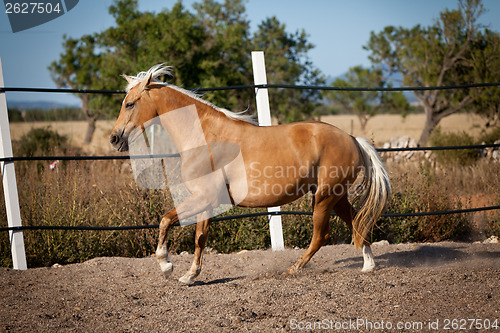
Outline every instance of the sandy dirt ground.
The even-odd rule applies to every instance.
[[[361,273],[362,260],[360,251],[355,251],[352,245],[338,245],[323,247],[301,273],[290,277],[282,274],[304,251],[289,249],[281,252],[253,251],[231,254],[205,254],[203,271],[194,285],[184,285],[176,280],[189,268],[192,254],[173,255],[174,273],[166,280],[160,272],[154,257],[142,258],[98,258],[79,264],[22,271],[0,268],[0,331],[13,332],[202,332],[251,331],[260,332],[325,330],[351,332],[483,331],[478,327],[492,326],[500,320],[500,244],[481,244],[444,242],[431,244],[374,245],[373,250],[378,267],[373,273]]]

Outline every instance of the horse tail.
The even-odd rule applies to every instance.
[[[370,244],[367,239],[369,231],[371,232],[376,222],[386,208],[391,196],[391,184],[387,172],[374,147],[365,138],[355,138],[361,154],[361,167],[363,171],[363,179],[354,192],[352,200],[357,211],[353,219],[353,239],[355,247],[359,248],[364,244]]]

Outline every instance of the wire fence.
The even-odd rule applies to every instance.
[[[305,85],[275,84],[238,85],[218,87],[198,88],[190,89],[197,92],[223,91],[226,90],[249,89],[277,89],[275,88],[286,89],[313,90],[338,91],[418,91],[441,90],[461,89],[480,88],[500,86],[500,82],[492,82],[490,83],[479,83],[459,85],[434,86],[426,87],[341,87],[325,86],[319,85],[315,86]],[[126,94],[124,90],[75,89],[65,88],[40,88],[18,87],[0,87],[0,93],[5,92],[34,92],[57,93],[100,94]]]
[[[6,157],[0,158],[0,162],[32,161],[53,161],[58,160],[63,161],[76,160],[74,161],[97,160],[122,160],[166,158],[180,157],[180,154],[149,154],[145,155],[111,155],[89,156],[26,156]],[[500,144],[483,144],[479,145],[444,146],[432,147],[433,146],[423,147],[390,148],[375,148],[379,152],[391,152],[414,151],[432,151],[455,150],[475,149],[496,148],[500,148]]]
[[[94,231],[106,231],[129,230],[155,229],[159,227],[159,224],[152,224],[150,225],[118,226],[102,227],[80,226],[27,226],[5,227],[1,227],[0,231],[11,231],[34,230],[49,230]],[[500,209],[500,205],[493,206],[443,211],[407,213],[402,214],[398,213],[388,213],[382,214],[382,217],[396,218],[397,217],[408,217],[431,216],[441,215],[460,214]],[[264,216],[281,215],[299,215],[312,216],[314,212],[294,211],[269,211],[267,212],[260,212],[227,216],[218,217],[210,219],[213,222],[217,222],[235,219],[240,219]],[[333,211],[331,214],[332,217],[337,216]],[[172,225],[175,226],[180,226],[179,222]]]
[[[351,91],[420,91],[495,87],[500,86],[500,82],[456,85],[425,87],[389,87],[385,88],[355,87],[312,86],[298,85],[272,84],[242,85],[192,89],[197,92],[203,92],[242,89],[285,89]],[[124,155],[102,156],[34,156],[6,157],[0,158],[0,162],[35,161],[74,160],[78,161],[87,160],[118,160],[179,157],[179,154],[157,154],[153,155]],[[120,226],[101,227],[81,226],[29,226],[1,227],[0,231],[41,230],[123,230],[136,230],[158,228],[158,224],[150,225]],[[0,87],[0,93],[11,92],[28,92],[98,94],[125,94],[124,90],[65,89],[52,88]],[[438,215],[459,214],[493,210],[499,210],[500,206],[493,206],[444,211],[384,214],[381,216],[390,218],[403,217],[412,217]],[[388,148],[376,148],[378,152],[425,151],[469,149],[499,148],[500,144],[483,144],[479,145],[459,146],[424,147]],[[312,215],[312,212],[294,211],[269,211],[211,218],[212,222],[263,216],[282,215]],[[335,216],[335,212],[330,215]]]
[[[180,157],[180,154],[149,154],[147,155],[112,155],[90,156],[28,156],[8,157],[0,158],[0,162],[32,161],[50,161],[59,160],[64,161],[73,160],[77,161],[90,160],[118,160],[139,159],[162,158]],[[395,148],[375,148],[379,152],[391,152],[414,151],[435,151],[452,150],[475,149],[495,148],[499,148],[500,144],[482,144],[480,145],[442,146],[434,147],[417,147]]]

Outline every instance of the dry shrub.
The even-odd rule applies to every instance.
[[[43,162],[41,169],[31,162],[16,162],[16,168],[23,225],[74,226],[104,226],[157,225],[164,213],[174,207],[168,191],[142,189],[137,186],[127,166],[129,162],[117,161],[68,161],[52,171],[47,168],[49,162]],[[435,170],[429,164],[419,165],[409,164],[402,166],[396,164],[389,166],[395,195],[389,208],[389,213],[402,213],[447,210],[468,207],[470,196],[478,193],[491,199],[491,204],[500,204],[500,163],[479,162],[466,166],[459,166]],[[118,256],[141,257],[153,254],[157,243],[157,228],[143,230],[121,231],[25,231],[24,236],[29,266],[45,266],[57,263],[81,262],[97,256]],[[438,241],[446,239],[466,239],[469,235],[471,214],[455,214],[438,216],[382,218],[374,229],[373,240],[388,239],[391,243],[421,241]],[[244,249],[261,249],[270,247],[269,230],[267,216],[215,222],[211,226],[208,245],[220,252],[232,252]],[[309,245],[312,235],[312,216],[296,215],[285,215],[283,221],[285,246],[305,248]],[[171,228],[168,238],[168,245],[171,252],[194,251],[194,226]],[[339,218],[332,218],[330,225],[330,239],[327,244],[351,241],[351,232]],[[11,266],[9,238],[6,231],[0,234],[0,265]],[[282,211],[312,211],[310,195],[282,207]],[[488,221],[487,234],[500,234],[499,211],[493,213]],[[236,207],[222,216],[262,211],[266,209],[248,209]],[[4,200],[0,201],[0,214],[6,222]]]
[[[164,210],[165,198],[163,193],[137,188],[130,178],[126,181],[117,173],[112,172],[114,163],[100,161],[96,162],[70,162],[63,168],[56,168],[53,172],[45,168],[41,174],[34,168],[29,169],[23,174],[18,176],[18,189],[23,225],[62,226],[95,226],[99,227],[131,225],[158,224],[158,218]],[[29,266],[41,266],[56,263],[80,262],[98,256],[142,256],[150,254],[155,245],[153,239],[156,231],[152,229],[135,231],[73,231],[51,230],[25,231],[24,236]]]
[[[394,196],[387,213],[404,213],[441,211],[454,210],[471,207],[470,199],[473,195],[480,194],[491,199],[491,205],[499,204],[500,192],[500,181],[497,176],[500,170],[500,165],[496,163],[489,163],[485,161],[480,161],[472,165],[448,167],[439,169],[431,168],[429,163],[425,162],[419,165],[391,165],[392,181],[394,188]],[[374,240],[387,239],[392,243],[407,242],[431,242],[445,240],[467,240],[471,238],[473,213],[409,217],[385,217],[378,222],[374,232]],[[498,223],[499,214],[494,212],[490,221],[490,229],[475,231],[487,235],[492,233]]]

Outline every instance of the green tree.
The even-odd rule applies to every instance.
[[[213,87],[252,84],[250,52],[251,40],[249,34],[249,24],[245,12],[245,7],[242,0],[225,0],[223,4],[212,0],[204,0],[193,5],[198,19],[206,38],[203,44],[204,58],[200,66],[199,86],[204,87]],[[223,92],[206,92],[205,98],[222,107],[238,110],[245,110],[253,101],[252,90],[245,90],[234,90]]]
[[[52,62],[49,68],[52,78],[56,83],[58,87],[77,89],[99,89],[102,85],[99,79],[99,74],[101,67],[101,56],[96,53],[96,38],[92,35],[85,35],[79,39],[74,39],[64,36],[63,46],[64,50],[61,54],[59,60]],[[96,127],[96,121],[99,116],[99,102],[103,97],[96,94],[81,93],[83,94],[77,94],[81,101],[81,108],[88,122],[88,126],[84,141],[86,143],[90,143]]]
[[[83,89],[118,89],[125,84],[119,74],[133,74],[164,62],[175,67],[174,77],[170,82],[188,88],[252,84],[250,51],[256,49],[266,51],[270,82],[293,84],[319,84],[323,82],[319,73],[312,65],[306,53],[312,48],[304,31],[290,34],[276,18],[264,20],[255,36],[251,36],[243,0],[226,0],[222,3],[211,0],[204,0],[194,5],[195,13],[186,10],[179,0],[170,8],[157,13],[139,12],[137,0],[115,0],[108,10],[115,20],[115,25],[103,31],[77,39],[65,38],[65,51],[50,67],[54,80],[61,86]],[[320,94],[315,91],[290,91],[283,92],[272,91],[273,114],[281,121],[290,121],[310,118]],[[118,113],[122,96],[80,95],[83,110],[89,118],[89,122],[95,129],[95,119],[104,112]],[[220,106],[237,110],[244,110],[254,103],[253,91],[248,89],[204,94],[205,98]],[[93,132],[89,128],[88,143]]]
[[[115,19],[116,25],[98,34],[100,47],[104,50],[106,66],[105,77],[112,79],[114,85],[123,85],[123,80],[116,74],[134,74],[149,68],[155,64],[166,62],[175,68],[174,83],[186,86],[190,86],[199,82],[199,74],[200,64],[204,58],[204,53],[202,46],[206,37],[196,17],[184,8],[181,2],[176,2],[170,10],[166,9],[158,13],[139,12],[137,0],[115,0],[108,10]]]
[[[488,47],[492,39],[498,38],[498,34],[494,34],[495,38],[482,32],[477,20],[483,11],[483,6],[480,0],[460,1],[458,10],[444,10],[434,25],[426,27],[418,25],[410,29],[399,27],[388,26],[379,33],[372,32],[370,39],[365,48],[371,52],[370,59],[374,64],[382,65],[394,72],[398,71],[402,74],[404,85],[420,87],[466,84],[478,79],[484,79],[494,77],[494,72],[498,73],[498,68],[489,68],[486,64],[495,62],[494,58],[498,56],[498,51]],[[443,118],[459,111],[472,108],[475,103],[484,103],[490,98],[477,92],[473,93],[469,90],[458,89],[454,90],[435,90],[415,91],[415,96],[423,105],[426,115],[425,125],[418,143],[424,145],[428,140],[432,132]],[[478,68],[482,67],[484,72],[480,75]]]
[[[285,26],[275,17],[265,19],[258,27],[258,31],[254,35],[252,41],[253,49],[264,51],[266,60],[266,67],[268,83],[275,84],[318,85],[324,84],[324,79],[319,70],[315,68],[307,53],[315,46],[307,41],[307,33],[303,30],[292,33],[288,33]],[[319,104],[321,93],[317,90],[277,89],[273,89],[269,91],[272,116],[277,118],[279,123],[286,122],[299,121],[313,118],[315,110]]]
[[[205,52],[202,47],[206,37],[196,17],[184,8],[181,2],[176,2],[170,10],[166,9],[158,13],[139,12],[137,0],[116,0],[109,8],[110,14],[114,17],[116,25],[97,34],[100,46],[103,66],[101,73],[104,82],[110,87],[117,89],[124,86],[124,82],[120,75],[125,74],[131,75],[147,69],[156,64],[165,62],[169,65],[174,67],[174,78],[165,78],[178,85],[190,87],[197,86],[199,82],[201,63],[204,59]],[[102,108],[109,111],[117,115],[122,96],[116,96],[112,98],[105,99],[106,105]]]
[[[500,77],[500,34],[487,29],[480,33],[479,37],[473,42],[475,44],[470,53],[470,57],[463,64],[465,70],[472,77],[471,82],[498,82]],[[484,117],[488,120],[487,126],[500,126],[500,90],[498,86],[490,87],[478,89],[470,89],[469,93],[472,97],[474,101],[470,108],[471,111]]]
[[[399,92],[363,91],[329,91],[324,94],[325,97],[333,102],[335,106],[340,107],[352,113],[356,114],[359,120],[362,131],[365,131],[366,126],[370,118],[374,116],[381,111],[392,112],[401,112],[409,110],[409,106],[403,93]],[[388,88],[392,85],[384,79],[383,72],[381,68],[364,68],[361,66],[356,66],[349,69],[344,78],[337,78],[330,84],[334,87],[345,88],[361,87],[372,88]]]

